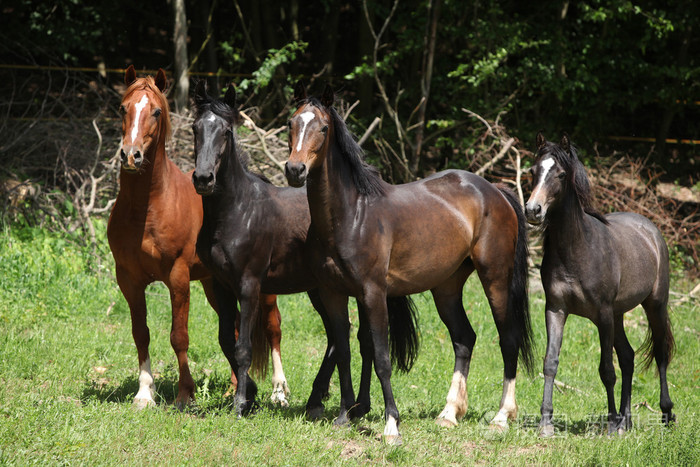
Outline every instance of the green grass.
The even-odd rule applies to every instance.
[[[237,419],[231,411],[230,399],[225,399],[229,368],[217,344],[217,323],[198,283],[193,285],[190,321],[190,363],[197,387],[197,403],[182,414],[172,408],[178,375],[169,341],[170,311],[167,291],[160,283],[148,288],[151,351],[158,395],[158,408],[137,411],[130,406],[137,388],[136,353],[131,335],[129,310],[113,279],[111,256],[105,246],[97,262],[68,239],[36,230],[5,230],[0,242],[0,464],[175,464],[314,465],[367,463],[408,465],[483,464],[598,464],[695,465],[700,464],[698,406],[700,399],[700,330],[697,300],[673,304],[672,317],[678,351],[668,373],[678,422],[671,430],[660,426],[658,410],[659,386],[654,370],[634,373],[632,405],[636,428],[623,437],[599,435],[597,421],[606,411],[604,391],[598,376],[599,343],[596,328],[583,318],[571,317],[567,323],[557,379],[567,386],[555,392],[554,405],[559,428],[556,437],[543,441],[537,435],[543,378],[520,373],[516,387],[521,417],[506,433],[491,432],[486,423],[497,409],[501,394],[502,364],[496,331],[477,278],[470,278],[465,293],[465,305],[478,337],[468,382],[469,411],[457,429],[439,428],[433,421],[443,408],[452,373],[453,355],[447,331],[438,318],[428,294],[416,295],[423,348],[410,374],[393,373],[392,383],[402,420],[403,447],[387,447],[379,440],[383,427],[383,401],[376,377],[372,385],[373,411],[351,427],[336,428],[331,424],[340,400],[336,374],[323,421],[307,422],[303,409],[326,343],[323,328],[305,295],[281,297],[284,368],[292,391],[289,409],[271,406],[269,377],[259,382],[261,410],[249,418]],[[531,302],[538,362],[544,353],[543,296],[533,279]],[[647,328],[642,310],[634,310],[625,320],[631,345],[639,348]],[[352,338],[354,387],[359,383],[359,349]],[[351,304],[352,332],[356,333],[357,311]]]

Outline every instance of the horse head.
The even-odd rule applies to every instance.
[[[234,85],[230,84],[223,100],[217,100],[208,95],[205,82],[200,80],[195,89],[195,100],[196,116],[193,125],[193,129],[195,148],[195,169],[192,176],[192,180],[197,192],[202,195],[208,195],[214,192],[216,185],[218,169],[228,144],[233,144],[233,136],[234,126],[239,122],[240,114],[236,106],[236,93]]]
[[[169,135],[170,131],[169,108],[164,92],[167,86],[167,79],[163,70],[159,69],[155,78],[151,77],[137,78],[133,65],[130,65],[126,72],[125,81],[127,88],[120,106],[120,112],[122,116],[122,141],[120,151],[122,169],[129,172],[138,172],[147,160],[147,154],[156,142],[162,142],[164,147],[165,140]]]
[[[534,225],[540,225],[545,221],[548,210],[559,202],[565,190],[567,181],[567,170],[562,161],[575,156],[571,154],[571,145],[568,135],[564,133],[561,140],[558,144],[547,141],[541,132],[536,136],[536,145],[537,149],[535,162],[531,169],[534,188],[526,204],[525,210],[528,222]]]
[[[309,172],[322,163],[329,149],[333,124],[333,120],[330,110],[333,104],[334,97],[332,88],[327,85],[320,101],[313,98],[307,98],[305,90],[298,83],[295,92],[295,97],[298,107],[288,122],[289,136],[288,136],[290,155],[285,165],[285,174],[290,185],[296,187],[300,187],[304,185]]]

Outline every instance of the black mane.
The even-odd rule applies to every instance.
[[[206,93],[204,95],[196,94],[194,99],[195,103],[195,119],[199,118],[202,114],[208,110],[223,118],[233,126],[237,126],[240,121],[240,114],[237,108],[230,107],[222,98],[215,98]]]
[[[569,146],[569,151],[566,151],[557,144],[548,141],[539,152],[541,158],[546,154],[552,156],[558,164],[562,167],[566,174],[568,183],[575,195],[584,212],[594,217],[606,225],[610,224],[603,214],[593,207],[593,199],[589,180],[582,162],[578,158],[577,151],[573,144]]]
[[[324,110],[331,116],[337,147],[347,164],[343,166],[342,176],[349,177],[361,195],[383,195],[385,192],[381,177],[377,168],[365,162],[364,157],[364,152],[348,129],[345,122],[333,106],[323,106],[319,100],[313,97],[309,97],[306,101],[312,105]],[[345,173],[344,169],[348,169],[349,173]]]

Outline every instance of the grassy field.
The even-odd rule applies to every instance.
[[[190,320],[190,361],[197,387],[197,404],[182,413],[172,408],[177,378],[174,354],[169,344],[170,312],[167,290],[160,283],[148,289],[151,345],[159,407],[136,412],[130,404],[137,388],[136,352],[131,335],[129,310],[113,279],[113,265],[106,244],[97,258],[92,258],[69,239],[37,230],[4,230],[0,240],[0,465],[57,464],[119,465],[125,464],[208,465],[226,464],[315,465],[368,463],[407,465],[536,464],[581,465],[700,465],[698,405],[700,396],[700,326],[698,302],[673,295],[672,317],[678,353],[669,370],[670,390],[679,422],[670,430],[660,426],[658,378],[653,370],[634,373],[632,404],[635,428],[624,437],[600,435],[600,421],[606,410],[604,390],[598,376],[599,344],[596,328],[584,319],[572,317],[567,324],[557,380],[562,383],[554,398],[557,435],[544,441],[536,436],[543,382],[539,375],[520,374],[516,387],[521,416],[506,433],[490,431],[487,422],[497,409],[501,394],[502,364],[495,327],[476,276],[469,279],[463,300],[478,337],[468,382],[469,410],[461,424],[452,430],[439,427],[433,421],[443,407],[452,374],[453,356],[447,331],[438,318],[428,294],[413,297],[418,305],[422,347],[417,363],[409,374],[394,373],[393,385],[402,421],[403,447],[387,447],[379,440],[383,427],[383,401],[376,377],[372,386],[373,411],[351,427],[336,428],[331,424],[340,400],[336,375],[333,380],[324,420],[315,423],[305,420],[303,409],[326,343],[322,326],[305,295],[280,297],[283,320],[282,358],[292,392],[288,409],[271,406],[269,377],[259,381],[261,409],[250,418],[236,419],[225,395],[229,368],[218,346],[216,314],[208,307],[199,284],[193,284]],[[538,362],[543,358],[545,342],[542,295],[536,279],[531,281],[531,303]],[[626,327],[632,345],[639,348],[647,328],[645,316],[639,308],[626,316]],[[354,383],[359,383],[359,350],[353,337]],[[674,279],[673,289],[681,293],[684,287]],[[357,314],[354,305],[351,314],[356,333]],[[616,397],[619,403],[619,371]]]

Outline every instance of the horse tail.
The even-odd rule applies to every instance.
[[[673,334],[667,307],[667,303],[664,303],[657,309],[661,311],[652,317],[653,310],[646,313],[649,321],[649,327],[647,331],[645,339],[638,351],[643,353],[642,368],[644,371],[649,369],[656,357],[657,364],[663,363],[667,364],[671,362],[675,352],[675,340]]]
[[[270,296],[260,298],[260,306],[257,313],[257,317],[254,322],[251,338],[252,352],[251,370],[254,375],[261,379],[266,377],[268,371],[270,354],[272,349],[267,333],[280,332],[279,325],[275,328],[268,330],[269,322],[269,314],[276,312],[279,316],[279,311],[277,307],[275,294]]]
[[[528,374],[532,375],[534,370],[533,340],[529,308],[528,289],[528,262],[529,252],[527,236],[527,221],[521,205],[514,192],[508,187],[501,185],[496,185],[508,201],[516,214],[518,223],[518,233],[514,263],[513,274],[509,290],[508,303],[508,313],[515,320],[516,336],[520,359]]]
[[[407,373],[412,367],[418,354],[419,346],[419,339],[417,331],[417,325],[416,308],[412,299],[408,296],[402,297],[387,297],[387,304],[390,332],[390,346],[392,363],[401,371]]]

